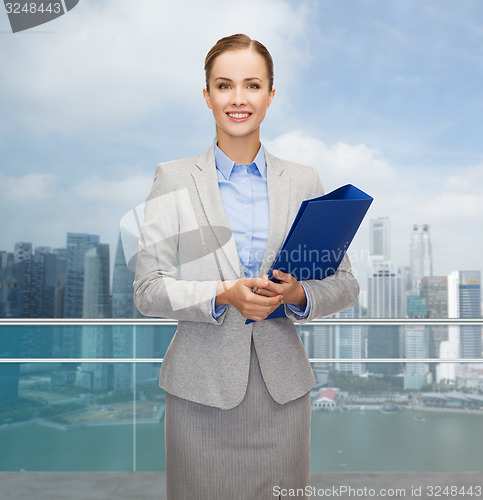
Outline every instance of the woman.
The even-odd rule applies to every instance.
[[[310,390],[315,380],[302,343],[294,325],[333,314],[352,306],[360,290],[345,256],[336,274],[323,280],[298,281],[290,275],[273,271],[280,283],[269,282],[267,276],[302,201],[324,194],[316,169],[275,158],[260,145],[260,126],[274,97],[272,57],[264,46],[244,35],[238,34],[218,40],[205,59],[206,88],[202,92],[216,122],[216,140],[208,150],[199,156],[158,165],[153,186],[147,200],[134,284],[136,305],[143,314],[178,319],[178,329],[164,357],[159,384],[166,392],[165,432],[166,440],[166,471],[168,499],[231,499],[248,500],[273,498],[279,488],[303,488],[309,484],[310,462]],[[263,320],[282,304],[287,317]],[[246,318],[256,321],[246,325]]]

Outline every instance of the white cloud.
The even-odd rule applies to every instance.
[[[149,187],[153,180],[153,176],[146,174],[129,174],[125,177],[117,179],[107,179],[97,175],[92,176],[85,178],[77,185],[71,191],[79,201],[86,203],[95,203],[110,206],[115,204],[124,205],[127,203],[138,203],[143,200],[147,195]]]
[[[278,156],[317,167],[326,192],[348,183],[354,184],[375,198],[354,244],[360,249],[368,249],[367,219],[383,216],[390,216],[392,231],[392,254],[399,265],[409,265],[409,243],[411,227],[415,223],[427,223],[431,225],[433,248],[434,273],[444,274],[457,269],[480,269],[483,252],[483,164],[456,170],[438,183],[428,183],[425,176],[414,170],[406,170],[399,166],[391,165],[380,150],[370,148],[362,144],[352,145],[341,142],[330,145],[301,131],[295,131],[265,142],[268,149]]]
[[[43,203],[51,199],[52,194],[56,192],[58,188],[58,184],[55,176],[47,173],[34,173],[18,177],[13,177],[0,174],[0,186],[2,202],[4,205],[14,204],[27,207],[39,203]]]
[[[50,174],[32,174],[20,176],[12,176],[0,175],[0,212],[7,215],[2,218],[3,241],[1,249],[11,251],[16,241],[30,241],[36,246],[42,245],[57,247],[65,246],[66,232],[84,232],[100,235],[103,242],[111,243],[111,253],[118,238],[120,218],[128,211],[146,199],[154,177],[150,174],[125,173],[116,179],[107,179],[97,175],[84,178],[79,184],[72,187],[66,185]]]
[[[343,184],[352,183],[374,197],[374,202],[353,244],[359,255],[366,255],[368,247],[368,219],[382,216],[390,216],[392,229],[392,253],[398,265],[409,265],[409,241],[411,228],[414,223],[427,223],[431,225],[435,274],[445,274],[458,269],[480,269],[483,252],[483,196],[483,164],[457,170],[442,178],[437,186],[424,182],[417,172],[390,164],[381,151],[370,148],[363,144],[353,145],[341,142],[330,145],[299,130],[263,142],[269,151],[281,157],[317,167],[326,191],[330,191]],[[0,211],[8,216],[3,218],[4,249],[11,250],[15,241],[31,241],[36,245],[64,246],[66,231],[101,234],[101,241],[110,243],[112,253],[117,240],[120,219],[125,213],[145,200],[153,181],[153,172],[146,173],[122,166],[116,169],[113,165],[108,173],[86,177],[73,187],[66,185],[53,175],[40,173],[18,176],[0,175]],[[356,268],[365,266],[354,262]]]
[[[53,33],[34,36],[4,37],[3,62],[0,77],[0,89],[17,112],[14,119],[21,120],[28,129],[66,131],[131,123],[152,114],[167,113],[167,123],[177,118],[170,106],[175,102],[176,113],[191,113],[204,107],[200,92],[204,84],[203,64],[205,55],[218,38],[237,32],[244,32],[266,44],[277,63],[276,73],[287,83],[305,61],[303,41],[307,30],[308,8],[287,1],[263,0],[251,5],[211,0],[203,2],[162,2],[155,0],[136,2],[125,0],[107,0],[102,2],[81,2],[73,11],[48,24]]]

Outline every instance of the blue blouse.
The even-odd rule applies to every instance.
[[[224,154],[215,142],[214,152],[220,195],[233,233],[241,263],[244,269],[245,277],[258,277],[266,246],[269,228],[269,206],[267,184],[267,169],[264,151],[261,145],[253,162],[249,164],[237,164]],[[305,308],[298,305],[288,304],[289,308],[299,316],[306,317],[310,311],[310,300],[306,289],[302,282],[307,298],[307,304]],[[215,307],[216,291],[212,301],[212,313],[215,318],[221,315],[226,308],[226,304]]]

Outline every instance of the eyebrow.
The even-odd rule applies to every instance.
[[[233,82],[234,81],[230,79],[225,77],[219,77],[215,78],[215,81],[218,80],[224,80],[229,82]],[[243,81],[259,80],[261,83],[262,81],[260,78],[256,77],[248,77],[250,78],[245,78]]]

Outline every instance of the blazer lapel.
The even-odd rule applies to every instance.
[[[192,173],[204,211],[210,225],[214,229],[214,233],[222,251],[224,252],[235,273],[238,278],[243,276],[243,268],[238,253],[235,240],[232,234],[228,242],[222,240],[227,231],[221,231],[217,228],[230,228],[230,224],[224,208],[218,186],[218,181],[213,151],[214,144],[209,149],[199,156],[196,162],[198,169]]]
[[[267,185],[269,204],[269,233],[262,263],[260,267],[259,276],[268,273],[282,245],[289,228],[290,184],[290,178],[285,169],[283,163],[264,149],[267,166]],[[215,229],[215,236],[238,278],[243,276],[243,269],[233,235],[226,244],[216,229],[217,227],[230,228],[229,221],[224,208],[219,190],[213,148],[213,144],[209,149],[199,156],[196,162],[198,169],[192,173],[205,214],[211,227]]]
[[[266,248],[260,269],[259,276],[268,273],[280,250],[289,228],[289,222],[290,190],[291,186],[290,177],[287,173],[283,164],[279,159],[272,155],[264,148],[265,155],[267,166],[267,184],[269,204],[269,231]]]

